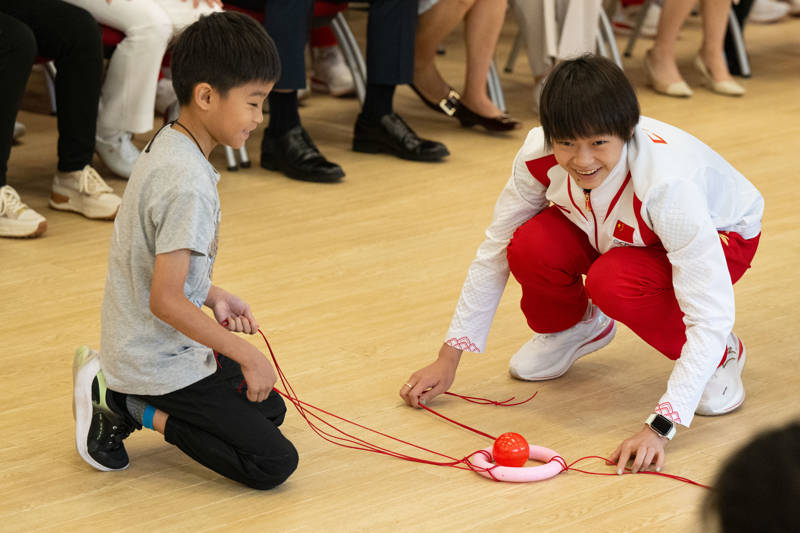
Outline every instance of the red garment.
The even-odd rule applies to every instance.
[[[650,345],[671,359],[678,359],[686,339],[683,315],[675,295],[672,282],[672,267],[662,246],[658,243],[644,247],[616,247],[601,255],[592,247],[586,234],[564,216],[557,206],[550,206],[518,228],[507,248],[508,263],[512,274],[522,286],[521,308],[531,329],[539,333],[553,333],[569,328],[583,317],[589,298],[607,315],[626,325]],[[733,284],[739,280],[749,267],[757,248],[760,235],[748,240],[733,232],[720,232],[720,241]],[[585,287],[582,275],[586,276]]]

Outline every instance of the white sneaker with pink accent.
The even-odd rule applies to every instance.
[[[566,330],[554,333],[536,335],[516,352],[510,360],[509,371],[512,376],[520,380],[535,381],[554,379],[564,374],[578,358],[593,352],[607,345],[614,338],[616,331],[616,322],[607,316],[594,304],[590,304],[589,317]]]
[[[742,341],[731,331],[726,344],[726,358],[723,364],[719,366],[707,384],[695,413],[699,415],[712,416],[725,414],[738,408],[743,402],[745,398],[745,392],[741,378],[741,374],[746,360],[746,351]]]

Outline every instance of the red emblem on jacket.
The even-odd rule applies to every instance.
[[[628,225],[623,222],[618,220],[615,226],[613,234],[614,238],[615,238],[628,243],[633,244],[633,240],[634,228]]]

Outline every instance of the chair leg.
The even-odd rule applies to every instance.
[[[747,54],[740,25],[732,9],[729,15],[729,27],[733,41],[735,46],[741,74],[744,77],[751,77],[751,71]]]
[[[227,170],[234,171],[238,170],[238,165],[236,161],[235,154],[234,150],[229,146],[224,146],[224,147],[227,164]]]
[[[249,156],[246,149],[246,145],[243,144],[243,146],[239,148],[238,153],[239,153],[240,167],[245,168],[249,168],[251,165],[251,161],[249,160]]]
[[[496,107],[505,113],[507,111],[502,88],[494,61],[493,60],[490,64],[488,75],[487,87],[490,98]]]
[[[609,52],[610,50],[610,57],[622,70],[623,68],[622,61],[620,57],[613,31],[609,20],[605,11],[601,6],[599,14],[598,46],[601,50],[601,54],[606,57],[609,57],[609,53],[606,49],[606,42]]]
[[[624,53],[624,57],[631,57],[634,45],[640,34],[647,12],[651,5],[653,0],[645,0],[642,5],[634,28],[628,40]]]
[[[367,74],[363,56],[356,40],[344,16],[339,11],[331,20],[331,27],[338,41],[346,62],[352,73],[358,99],[363,104],[366,92],[366,84]]]
[[[514,42],[505,66],[503,70],[507,73],[513,72],[514,64],[523,44],[523,38],[522,31],[519,29],[515,38]]]
[[[51,106],[51,115],[57,115],[57,103],[55,89],[55,85],[56,69],[54,64],[51,60],[42,65],[46,87],[48,92]]]

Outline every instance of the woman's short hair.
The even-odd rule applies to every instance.
[[[540,118],[547,146],[551,145],[553,140],[573,139],[598,135],[615,135],[626,141],[630,139],[640,116],[639,104],[633,88],[621,69],[611,61],[599,56],[587,54],[558,64],[547,77],[540,100]]]

